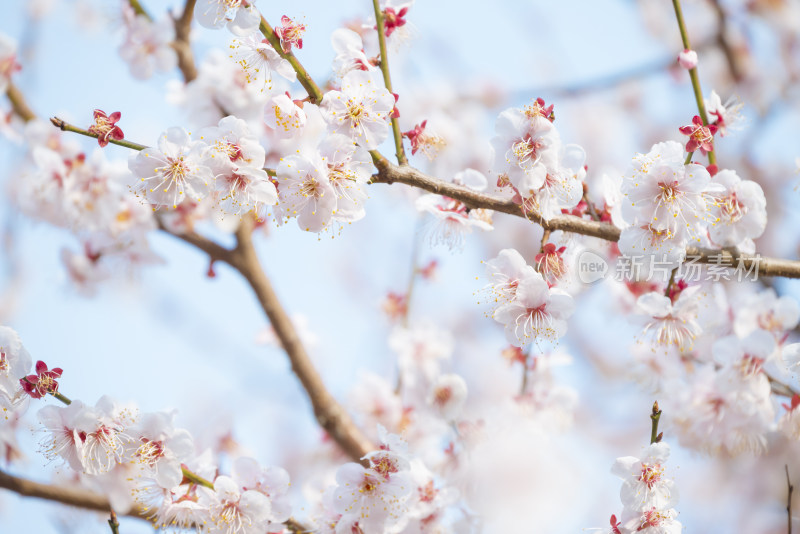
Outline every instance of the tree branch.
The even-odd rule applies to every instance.
[[[9,81],[6,90],[6,94],[11,104],[13,112],[24,121],[28,122],[36,118],[36,114],[31,109],[28,105],[23,95],[16,85],[10,80]]]
[[[236,232],[237,244],[234,249],[227,249],[195,233],[177,234],[170,231],[160,222],[160,229],[192,245],[205,252],[214,260],[223,261],[235,269],[247,280],[288,356],[293,371],[300,381],[308,396],[318,423],[352,460],[358,461],[375,447],[363,434],[346,412],[328,390],[306,351],[294,326],[278,299],[258,259],[252,240],[253,220],[245,216]]]
[[[175,34],[176,38],[172,45],[178,57],[178,66],[183,76],[185,84],[193,81],[197,76],[197,72],[191,47],[189,38],[196,0],[186,0],[184,8],[180,17],[174,18]]]
[[[0,470],[0,487],[12,491],[22,496],[38,498],[80,508],[102,512],[112,511],[109,501],[105,496],[85,489],[66,486],[39,483],[20,477],[14,476]],[[152,512],[135,505],[125,516],[151,521]],[[287,529],[294,533],[307,533],[313,531],[296,520],[291,518],[284,523]]]
[[[443,181],[425,174],[411,167],[394,165],[384,158],[373,155],[373,160],[378,170],[378,174],[373,176],[371,183],[401,183],[415,187],[460,201],[470,208],[483,208],[527,219],[537,223],[547,230],[560,230],[617,242],[621,231],[610,223],[586,220],[576,216],[566,215],[554,217],[546,221],[538,213],[531,211],[524,213],[519,205],[507,200],[480,193],[466,187]],[[696,258],[698,263],[734,267],[739,265],[748,269],[757,267],[757,273],[761,276],[778,276],[790,278],[800,278],[800,261],[772,258],[743,254],[732,248],[718,250],[695,247],[687,247],[686,251],[687,257]]]

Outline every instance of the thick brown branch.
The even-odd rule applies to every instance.
[[[466,187],[443,181],[425,174],[409,166],[397,166],[382,157],[373,154],[373,160],[378,170],[378,174],[373,176],[372,183],[383,183],[390,184],[398,182],[461,201],[470,208],[483,208],[528,219],[551,231],[560,230],[612,241],[619,241],[620,230],[611,224],[586,220],[576,216],[564,215],[545,221],[538,213],[532,212],[523,213],[521,207],[513,202],[477,192]],[[749,269],[756,263],[758,276],[778,276],[790,278],[800,278],[800,261],[770,258],[741,254],[735,249],[714,250],[695,247],[687,247],[687,258],[697,258],[698,263],[711,264]]]
[[[80,488],[45,484],[36,482],[0,471],[0,488],[4,488],[24,496],[39,498],[81,508],[103,512],[109,512],[111,508],[108,499],[103,495]],[[141,508],[135,507],[126,515],[146,519],[146,514]]]
[[[358,461],[369,452],[375,449],[374,445],[367,439],[334,397],[329,392],[306,351],[292,322],[277,297],[258,259],[252,240],[253,221],[245,217],[236,233],[237,245],[234,249],[227,249],[195,233],[183,234],[174,234],[162,225],[161,229],[209,254],[212,260],[218,260],[227,263],[237,270],[249,283],[289,358],[292,369],[306,391],[319,424],[351,459]]]
[[[11,475],[0,470],[0,487],[11,491],[23,496],[43,499],[81,508],[103,512],[111,511],[110,503],[105,496],[82,488],[45,484],[36,482],[23,478]],[[295,533],[305,533],[312,532],[309,528],[291,517],[285,524],[288,530]],[[130,517],[151,521],[151,513],[138,506],[134,506],[126,515]]]
[[[197,78],[197,72],[191,47],[189,38],[196,0],[186,0],[185,6],[181,16],[174,19],[175,31],[176,38],[172,45],[178,56],[178,65],[186,84]]]

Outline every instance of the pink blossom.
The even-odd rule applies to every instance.
[[[699,115],[695,115],[692,120],[692,125],[684,126],[679,128],[680,132],[689,136],[689,140],[686,145],[686,152],[692,152],[699,150],[704,155],[714,150],[713,143],[713,137],[718,129],[716,125],[704,125],[702,120]]]
[[[20,379],[20,383],[25,391],[33,398],[43,398],[47,393],[54,394],[58,392],[58,384],[57,380],[62,376],[63,370],[60,368],[55,368],[48,370],[48,366],[41,360],[36,362],[35,368],[36,374],[27,376]]]
[[[282,26],[274,28],[274,31],[276,35],[280,40],[285,53],[289,53],[294,45],[297,49],[302,49],[303,45],[302,37],[306,30],[306,26],[303,24],[297,23],[284,14],[281,19]]]
[[[121,112],[113,112],[110,116],[101,110],[95,108],[94,113],[95,124],[89,127],[88,130],[91,133],[96,134],[99,146],[104,147],[108,145],[109,139],[116,140],[122,140],[124,137],[123,131],[115,124],[121,119]]]

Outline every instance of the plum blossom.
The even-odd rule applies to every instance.
[[[635,157],[633,167],[629,174],[623,177],[622,192],[625,198],[622,207],[622,215],[627,223],[640,228],[649,227],[669,245],[665,248],[673,253],[681,239],[698,239],[708,215],[708,194],[722,190],[721,186],[711,183],[711,176],[704,167],[694,164],[684,164],[682,147],[676,142],[670,142],[655,144],[647,155],[640,154]],[[658,244],[660,240],[653,239]]]
[[[534,273],[520,281],[516,289],[515,298],[509,302],[501,305],[495,310],[492,316],[495,320],[505,326],[506,339],[513,345],[522,347],[532,341],[537,342],[545,340],[554,342],[564,335],[567,329],[566,319],[571,315],[574,309],[573,297],[561,289],[551,288],[539,273]]]
[[[610,530],[606,531],[615,534],[680,534],[682,526],[676,519],[678,514],[674,507],[679,499],[673,481],[666,477],[664,465],[669,457],[669,447],[667,443],[657,442],[651,444],[645,451],[641,459],[633,457],[622,457],[617,459],[611,469],[612,473],[624,480],[620,493],[623,509],[618,519],[616,514],[611,516]]]
[[[345,135],[368,150],[376,149],[389,135],[389,126],[387,120],[394,109],[395,97],[385,88],[378,72],[355,70],[346,74],[342,79],[341,90],[325,92],[320,108],[331,132]]]
[[[127,62],[132,76],[140,80],[145,80],[151,77],[154,72],[169,72],[177,66],[177,54],[171,45],[175,38],[175,29],[174,22],[170,17],[165,17],[156,22],[149,20],[145,15],[137,15],[131,11],[126,10],[124,19],[125,25],[125,34],[123,42],[119,48],[119,53],[122,59]]]
[[[642,335],[651,339],[653,343],[666,349],[672,347],[682,352],[691,350],[695,339],[701,334],[702,330],[697,321],[697,309],[699,301],[695,296],[697,288],[683,290],[674,301],[661,293],[653,292],[642,295],[637,299],[637,304],[648,317]]]
[[[673,481],[665,476],[663,464],[665,464],[669,456],[670,449],[667,443],[653,443],[645,450],[641,459],[633,457],[625,457],[617,458],[611,470],[613,474],[623,479],[623,485],[619,494],[624,507],[637,509],[661,508],[671,508],[677,503],[678,495]]]
[[[738,246],[745,240],[758,238],[763,232],[766,227],[767,221],[766,200],[761,186],[755,182],[748,180],[743,180],[732,170],[720,170],[711,181],[722,186],[724,191],[715,195],[714,202],[710,208],[710,214],[712,218],[712,224],[709,229],[710,238],[719,246]]]
[[[124,134],[120,127],[115,124],[121,119],[121,112],[114,112],[109,115],[98,109],[94,109],[94,116],[95,124],[89,127],[88,131],[97,135],[98,143],[100,147],[104,147],[108,145],[109,139],[120,140],[124,138]]]
[[[415,125],[413,129],[405,132],[401,135],[409,139],[412,147],[412,155],[416,155],[417,151],[421,151],[429,160],[434,160],[439,150],[446,145],[446,141],[441,137],[430,130],[426,131],[427,125],[427,120],[423,120],[420,124]]]
[[[429,213],[434,217],[425,230],[433,245],[447,245],[451,250],[463,248],[464,234],[471,232],[472,228],[478,228],[485,231],[493,229],[491,221],[491,211],[483,209],[470,209],[460,201],[446,196],[433,194],[427,194],[419,197],[415,204],[418,211]],[[453,179],[453,183],[466,186],[475,191],[483,191],[487,185],[487,181],[483,174],[473,169],[468,169],[457,174]]]
[[[432,407],[434,411],[444,419],[449,421],[454,420],[459,416],[466,401],[467,393],[467,385],[463,378],[455,374],[443,374],[437,378],[431,387],[427,402]]]
[[[9,420],[9,412],[21,412],[27,397],[20,384],[20,380],[29,372],[31,365],[31,357],[23,345],[17,332],[8,327],[0,325],[0,403],[5,419]]]
[[[514,300],[521,282],[528,278],[535,277],[537,273],[535,269],[529,265],[518,251],[514,249],[504,249],[499,252],[497,257],[485,262],[487,271],[487,275],[491,282],[484,290],[490,293],[490,299],[494,304],[495,309]]]
[[[363,43],[360,35],[352,30],[344,28],[339,28],[332,33],[331,38],[331,43],[336,54],[333,60],[332,68],[337,77],[342,78],[349,72],[353,70],[372,70],[377,68],[367,56],[364,51]]]
[[[238,214],[250,211],[260,213],[265,206],[274,205],[278,197],[276,189],[263,168],[265,160],[265,151],[256,138],[250,131],[245,121],[232,116],[228,116],[220,120],[218,126],[206,128],[199,132],[200,139],[206,144],[205,153],[205,160],[214,177],[214,187],[219,207],[226,213]]]
[[[127,445],[128,453],[132,462],[141,466],[151,473],[158,485],[165,489],[170,489],[179,485],[183,477],[181,463],[194,452],[194,448],[192,438],[188,431],[181,429],[175,429],[173,425],[174,413],[166,413],[159,412],[143,414],[136,425],[127,432],[134,437]]]
[[[364,533],[383,532],[392,528],[403,520],[408,509],[407,501],[411,493],[413,485],[407,469],[382,473],[371,467],[366,468],[356,463],[348,463],[340,467],[335,475],[338,486],[334,492],[334,510],[342,516],[342,520],[356,521]]]
[[[306,30],[306,25],[294,21],[284,14],[281,18],[281,26],[274,28],[275,34],[280,40],[284,52],[289,53],[293,46],[301,50],[303,46],[302,37]]]
[[[197,78],[186,84],[176,80],[168,84],[169,92],[167,99],[172,103],[184,107],[191,124],[202,127],[217,123],[222,118],[228,114],[244,120],[253,128],[261,124],[265,105],[270,95],[255,83],[248,83],[246,74],[240,66],[230,60],[222,50],[212,48],[197,68]]]
[[[200,0],[194,11],[195,17],[201,26],[212,29],[217,29],[226,25],[231,32],[238,36],[245,36],[258,29],[261,17],[254,4],[254,0]]]
[[[206,527],[209,534],[263,534],[270,522],[271,510],[270,499],[263,493],[254,489],[245,489],[240,482],[230,477],[222,475],[215,478],[213,493],[202,493],[200,502],[209,508],[209,523]]]
[[[265,107],[264,120],[268,127],[272,129],[276,136],[281,139],[289,139],[299,137],[303,133],[306,123],[306,114],[301,106],[294,101],[286,94],[281,94],[272,97]]]
[[[57,394],[59,385],[57,381],[62,375],[63,371],[61,368],[55,368],[49,369],[46,363],[42,361],[37,361],[35,366],[36,374],[29,375],[19,380],[25,392],[29,394],[31,398],[39,399],[49,394]]]
[[[524,199],[530,197],[545,183],[548,172],[555,170],[558,164],[560,145],[560,138],[552,122],[537,110],[532,112],[527,109],[508,108],[498,116],[495,127],[497,135],[491,142],[495,152],[495,161],[493,169],[497,174],[507,176],[509,181]]]
[[[742,102],[738,102],[735,98],[730,98],[723,104],[719,95],[713,90],[708,99],[705,99],[705,104],[708,114],[710,123],[718,128],[718,133],[723,137],[729,133],[729,130],[736,130],[741,128],[744,121],[741,111],[744,105]]]
[[[687,152],[694,152],[698,150],[704,155],[714,150],[713,143],[713,137],[717,130],[717,126],[713,125],[705,125],[699,115],[695,115],[692,120],[692,125],[684,126],[679,129],[683,134],[690,136],[685,148]]]
[[[232,478],[240,483],[242,487],[251,490],[257,491],[269,499],[269,511],[263,528],[270,532],[279,532],[283,530],[283,523],[291,516],[291,506],[288,493],[290,484],[289,474],[282,468],[269,466],[264,468],[254,459],[247,457],[240,457],[235,460],[232,470]]]
[[[759,293],[750,295],[742,299],[735,307],[735,316],[733,324],[733,328],[736,335],[743,337],[758,329],[764,330],[771,333],[777,342],[782,342],[787,332],[796,327],[800,318],[800,306],[796,300],[788,296],[778,297],[774,289],[769,288]]]
[[[293,155],[283,158],[276,169],[280,202],[279,205],[283,218],[289,219],[295,217],[301,229],[312,232],[320,232],[329,225],[335,210],[337,201],[336,193],[328,177],[327,167],[318,153],[306,155]]]
[[[174,127],[164,132],[159,138],[156,148],[147,148],[132,156],[129,161],[129,169],[139,180],[133,188],[136,193],[142,195],[144,199],[156,206],[167,206],[176,207],[187,199],[198,201],[207,195],[213,179],[212,171],[206,164],[204,156],[206,144],[191,140],[189,133],[182,128]]]
[[[254,83],[262,91],[272,89],[272,72],[276,73],[290,81],[295,81],[296,73],[289,61],[283,58],[273,49],[271,44],[261,34],[257,32],[239,40],[234,40],[230,47],[232,51],[230,57],[242,68],[247,83]]]

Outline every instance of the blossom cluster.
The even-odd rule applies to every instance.
[[[669,457],[670,449],[667,443],[659,442],[650,445],[645,451],[641,459],[629,456],[618,458],[612,467],[612,473],[624,480],[619,494],[624,508],[619,517],[611,515],[609,534],[627,534],[639,532],[646,534],[679,534],[682,530],[682,525],[676,518],[678,514],[675,509],[678,499],[678,493],[673,481],[666,476],[664,465]]]

